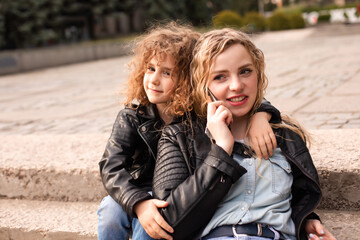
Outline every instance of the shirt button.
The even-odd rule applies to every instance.
[[[253,192],[250,190],[248,190],[248,194],[251,194]]]
[[[242,207],[241,210],[245,210],[245,207]]]
[[[252,160],[250,159],[248,163],[251,167],[252,164]]]
[[[144,133],[146,131],[146,127],[144,125],[142,128],[141,126],[141,129]]]

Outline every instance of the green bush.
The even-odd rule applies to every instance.
[[[318,21],[319,23],[324,22],[322,23],[326,22],[329,22],[330,21],[331,15],[329,14],[321,14],[320,16],[319,14]]]
[[[297,29],[306,27],[305,26],[305,22],[303,18],[301,13],[297,12],[299,13],[294,13],[288,16],[289,17],[290,27],[293,29]]]
[[[235,27],[239,28],[243,26],[243,21],[240,15],[233,11],[229,10],[225,10],[220,12],[213,18],[213,26],[217,28],[226,27]]]
[[[249,12],[245,14],[243,23],[244,23],[246,29],[250,31],[264,31],[266,27],[266,20],[263,16],[256,12]]]
[[[267,19],[269,21],[267,21],[269,29],[273,31],[279,30],[283,30],[290,29],[290,24],[289,17],[284,13],[280,11],[275,11],[274,14]]]

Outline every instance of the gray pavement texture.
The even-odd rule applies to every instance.
[[[326,25],[314,28],[266,33],[254,36],[254,41],[265,54],[266,64],[266,71],[269,78],[269,87],[265,97],[281,110],[295,117],[309,129],[360,128],[360,24],[355,25]],[[127,69],[126,64],[130,60],[130,56],[77,64],[18,74],[4,76],[0,76],[0,134],[8,135],[15,134],[56,134],[109,133],[117,112],[123,107],[121,103],[126,86]]]

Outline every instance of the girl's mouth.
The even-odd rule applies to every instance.
[[[150,92],[161,93],[161,91],[159,90],[148,88],[148,89]]]

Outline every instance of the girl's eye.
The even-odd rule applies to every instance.
[[[167,76],[171,76],[171,73],[168,71],[164,71],[163,74]]]
[[[147,71],[150,72],[154,72],[155,71],[154,67],[149,66],[148,68],[147,66]]]

